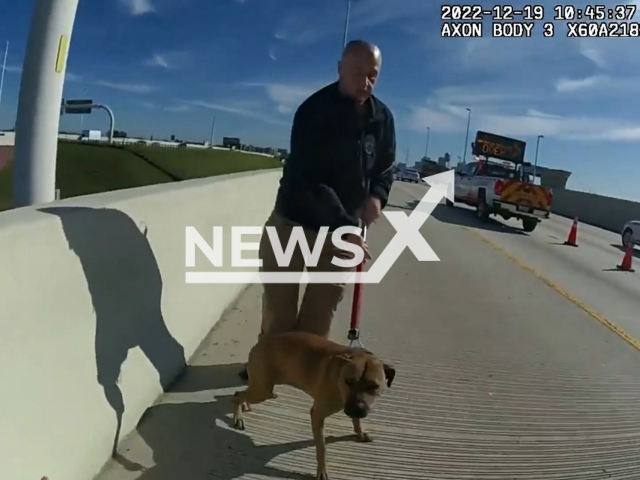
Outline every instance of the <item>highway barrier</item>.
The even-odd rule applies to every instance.
[[[559,215],[569,218],[579,217],[580,222],[614,232],[619,233],[626,222],[630,220],[640,220],[640,203],[606,196],[571,190],[560,189],[553,192],[552,212]]]
[[[29,207],[0,213],[0,287],[3,293],[0,308],[0,372],[2,424],[0,439],[0,479],[33,480],[46,476],[52,480],[88,480],[96,475],[111,455],[114,444],[132,431],[146,410],[176,378],[200,343],[245,287],[241,284],[185,284],[185,226],[194,226],[211,245],[214,226],[221,226],[229,233],[232,226],[261,226],[273,207],[281,170],[276,169],[159,185],[68,199],[37,207]],[[225,237],[224,266],[230,266],[229,237]],[[215,270],[199,251],[197,266]]]

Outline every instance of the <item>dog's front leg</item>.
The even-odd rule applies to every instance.
[[[316,480],[329,480],[326,461],[326,447],[324,433],[325,420],[327,416],[323,409],[315,404],[310,410],[313,437],[316,449],[317,467],[317,473]]]
[[[362,442],[372,442],[373,440],[369,434],[363,430],[362,425],[361,419],[356,418],[352,418],[352,422],[357,441]]]

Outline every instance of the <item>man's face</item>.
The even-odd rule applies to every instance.
[[[339,71],[340,81],[343,91],[348,95],[360,102],[365,101],[372,93],[379,74],[381,65],[380,56],[366,49],[359,49],[349,53],[343,58],[339,64]]]

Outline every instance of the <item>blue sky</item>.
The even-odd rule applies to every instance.
[[[407,149],[411,163],[425,154],[426,127],[430,127],[429,155],[436,158],[448,151],[454,160],[463,155],[468,106],[472,109],[470,137],[479,129],[527,141],[527,158],[533,161],[537,134],[546,136],[540,143],[539,164],[574,171],[567,187],[640,201],[640,120],[637,95],[640,91],[640,43],[634,38],[567,38],[565,22],[555,22],[556,37],[542,37],[542,22],[552,19],[554,2],[539,1],[545,8],[545,20],[536,22],[533,38],[491,38],[490,22],[486,20],[484,38],[441,38],[441,3],[424,0],[354,0],[348,38],[365,38],[381,46],[384,65],[376,92],[396,116],[399,160],[404,161]],[[134,136],[178,137],[195,140],[208,140],[212,118],[216,115],[216,139],[236,135],[245,143],[288,148],[291,119],[297,105],[316,89],[336,79],[336,66],[341,47],[346,0],[80,0],[68,62],[64,96],[90,98],[109,105],[116,115],[116,127]],[[33,1],[8,2],[0,16],[0,42],[11,41],[0,114],[0,128],[14,125],[21,68]],[[100,111],[84,118],[83,128],[107,129],[107,117]],[[78,116],[64,116],[60,128],[80,130]],[[489,9],[495,4],[480,2]]]

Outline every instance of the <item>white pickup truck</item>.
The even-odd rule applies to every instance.
[[[516,218],[522,220],[523,230],[527,232],[532,232],[541,220],[549,218],[552,200],[552,192],[548,189],[530,182],[527,175],[523,175],[523,166],[514,164],[510,162],[495,161],[485,159],[463,165],[455,170],[455,184],[454,193],[455,201],[475,207],[478,217],[482,219],[488,219],[490,215],[498,215],[505,219]],[[453,203],[447,200],[447,206],[453,206]]]

